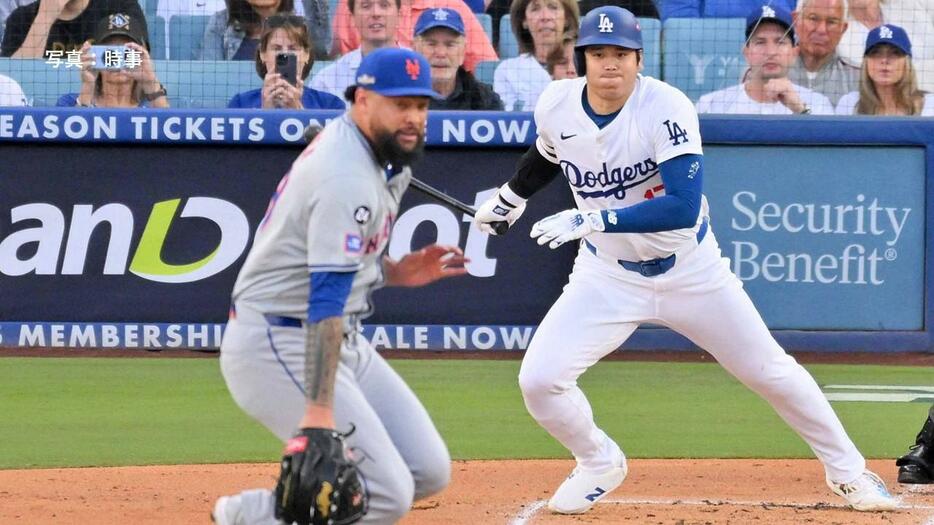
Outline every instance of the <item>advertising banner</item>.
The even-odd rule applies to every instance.
[[[243,112],[262,120],[263,138],[252,142],[247,131],[214,139],[174,127],[171,136],[144,122],[138,136],[133,118],[154,119],[153,112],[88,112],[69,125],[85,134],[72,139],[64,122],[77,113],[4,111],[0,118],[0,248],[0,346],[70,346],[176,348],[217,348],[228,309],[230,291],[270,196],[300,150],[301,141],[281,130],[328,115]],[[779,144],[747,144],[733,136],[736,123],[705,123],[705,193],[711,206],[711,225],[722,251],[771,328],[795,338],[801,333],[832,336],[849,344],[860,334],[918,335],[907,346],[928,347],[926,295],[928,217],[926,173],[931,165],[930,147],[896,126],[903,145],[878,145],[860,134],[857,145],[781,136],[795,126],[775,122]],[[468,257],[468,276],[417,289],[384,289],[375,293],[376,314],[367,320],[367,334],[380,348],[524,350],[537,324],[566,284],[577,246],[567,245],[553,251],[539,246],[527,235],[534,220],[574,205],[565,180],[561,177],[531,200],[523,219],[504,238],[490,237],[471,227],[470,218],[410,189],[404,199],[387,254],[395,258],[433,242],[460,246]],[[415,171],[419,178],[469,204],[478,205],[509,177],[535,130],[527,114],[433,115],[428,132],[435,144]],[[688,343],[666,330],[639,330],[629,347],[684,348]],[[35,139],[23,129],[54,116],[59,125],[56,137]],[[178,113],[177,117],[238,119],[239,112]],[[831,121],[821,138],[846,129]],[[751,125],[760,136],[767,130]]]

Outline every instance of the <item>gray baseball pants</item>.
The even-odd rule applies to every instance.
[[[336,377],[334,409],[338,431],[348,431],[352,426],[357,429],[346,441],[357,457],[364,457],[359,466],[369,495],[369,511],[360,524],[393,524],[407,513],[413,501],[438,493],[448,484],[450,476],[450,458],[445,445],[424,407],[406,384],[357,330],[345,335]],[[221,370],[233,399],[247,413],[265,426],[284,442],[295,432],[305,410],[304,375],[305,334],[303,328],[269,326],[262,315],[238,305],[236,318],[229,321],[222,343],[220,358]],[[275,524],[272,490],[252,490],[241,493],[241,514],[249,524]]]

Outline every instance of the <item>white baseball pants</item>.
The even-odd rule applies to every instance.
[[[448,483],[450,476],[450,457],[443,441],[423,406],[408,386],[360,334],[354,333],[344,337],[335,385],[335,417],[338,431],[347,431],[354,425],[357,429],[346,441],[348,447],[355,449],[355,455],[365,457],[359,465],[369,496],[369,511],[359,524],[393,524],[407,513],[413,501],[440,492]],[[265,323],[260,315],[238,306],[236,318],[228,323],[221,347],[220,362],[222,372],[232,397],[243,410],[265,426],[284,442],[296,431],[305,409],[303,385],[305,343],[304,328],[274,327]],[[241,493],[241,513],[250,524],[275,524],[273,495],[271,490],[254,490]]]
[[[772,405],[775,411],[809,444],[833,481],[850,482],[865,470],[865,462],[810,374],[777,344],[721,253],[711,230],[699,245],[677,255],[675,266],[663,275],[647,278],[581,247],[567,286],[540,324],[521,365],[519,383],[528,411],[548,432],[572,452],[582,470],[605,471],[619,462],[619,448],[594,422],[591,406],[576,382],[580,374],[624,343],[641,322],[662,325],[678,332],[712,355],[726,370]]]

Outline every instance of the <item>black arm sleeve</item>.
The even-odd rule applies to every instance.
[[[547,185],[561,173],[560,167],[547,159],[538,151],[537,147],[534,143],[520,159],[517,164],[516,173],[508,183],[510,188],[519,196],[528,199],[536,192]]]

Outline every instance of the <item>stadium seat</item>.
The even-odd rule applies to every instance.
[[[696,0],[662,0],[655,3],[662,21],[666,20],[673,17],[684,17],[697,18],[701,17],[701,3]]]
[[[165,21],[162,17],[155,16],[151,17],[147,17],[147,23],[150,39],[150,55],[153,60],[163,60],[167,58],[166,53],[167,53],[165,39],[166,32]]]
[[[705,18],[726,18],[739,17],[744,18],[753,10],[759,8],[763,3],[761,0],[717,0],[711,1],[703,2],[702,15]],[[795,10],[796,4],[795,0],[773,0],[764,3],[776,3],[790,12]]]
[[[499,65],[499,61],[483,61],[478,63],[474,74],[477,79],[481,82],[491,85],[493,84],[495,68]]]
[[[741,51],[744,41],[744,31],[745,19],[737,18],[671,18],[664,22],[662,31],[663,67],[662,71],[664,80],[680,89],[695,102],[703,94],[739,83],[745,67],[745,61]]]
[[[169,59],[174,60],[194,60],[200,49],[205,30],[210,19],[208,15],[177,15],[171,17],[169,21]]]
[[[639,18],[638,20],[642,29],[644,50],[643,55],[644,62],[643,75],[661,79],[661,23],[658,19],[648,18]]]
[[[137,0],[144,14],[148,20],[152,20],[156,16],[158,5],[158,0]]]
[[[518,41],[512,31],[511,24],[510,15],[506,14],[501,17],[500,22],[498,52],[500,59],[512,58],[519,55]]]
[[[258,75],[253,61],[233,61],[167,60],[156,64],[157,72],[170,97],[171,107],[186,108],[225,108],[235,93],[261,87],[262,82]]]
[[[483,28],[488,37],[491,43],[494,39],[492,18],[490,14],[484,13],[475,13],[476,17]]]

